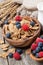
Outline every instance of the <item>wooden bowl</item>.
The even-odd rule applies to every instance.
[[[31,54],[33,53],[30,53],[30,56],[33,60],[41,62],[39,61],[43,61],[43,58],[36,58],[36,57]]]
[[[30,54],[30,56],[31,58],[36,61],[43,61],[43,58],[36,58],[31,52],[31,47],[29,52]]]
[[[33,20],[39,24],[39,29],[37,31],[37,33],[36,33],[31,37],[24,39],[15,40],[9,39],[5,37],[4,28],[3,31],[3,36],[5,39],[6,40],[8,41],[6,42],[10,42],[8,43],[16,47],[25,47],[30,45],[30,43],[31,45],[33,41],[40,35],[41,27],[39,22],[37,22],[39,21],[34,18],[31,19]],[[29,18],[27,19],[31,18],[27,16],[24,18]]]

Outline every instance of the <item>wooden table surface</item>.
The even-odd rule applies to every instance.
[[[22,56],[22,59],[18,61],[12,58],[9,58],[9,57],[6,59],[0,58],[0,65],[43,65],[43,62],[38,62],[33,60],[28,56],[30,55],[26,55],[24,52],[21,56]],[[2,34],[2,29],[0,27],[0,39],[3,39]],[[1,48],[0,50],[0,54],[2,52]]]

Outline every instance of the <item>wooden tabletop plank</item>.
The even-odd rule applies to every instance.
[[[30,60],[27,61],[25,52],[23,55],[22,53],[22,61],[24,64],[25,65],[31,65],[27,62]]]
[[[8,56],[9,65],[15,65],[16,61],[14,58],[9,58]]]
[[[3,58],[0,58],[0,65],[8,65],[7,60]]]
[[[9,62],[9,65],[25,65],[23,61],[21,60],[23,59],[19,60],[15,60],[14,58],[10,59],[12,58],[8,58]]]
[[[31,59],[29,55],[22,55],[23,61],[25,64],[26,65],[43,65],[43,60],[42,62],[38,62],[34,60]]]
[[[1,58],[0,59],[0,65],[8,65],[7,59]],[[3,39],[2,34],[2,29],[0,27],[0,39],[4,40]],[[0,49],[0,53],[3,53],[2,49]]]

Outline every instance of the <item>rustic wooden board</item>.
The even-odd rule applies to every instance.
[[[7,59],[1,58],[0,59],[0,65],[8,65]],[[0,53],[3,53],[2,49],[0,49]]]
[[[43,65],[43,60],[42,62],[38,62],[33,60],[28,56],[30,55],[25,55],[25,58],[23,60],[25,64],[26,65],[26,64],[29,65]]]
[[[43,65],[43,62],[39,62],[32,60],[29,56],[29,55],[22,54],[22,56],[21,54],[22,60],[18,61],[17,60],[8,58],[9,62],[9,65]]]
[[[6,59],[0,58],[0,65],[8,65],[8,63]]]
[[[0,65],[8,65],[7,59],[1,58],[0,59]],[[2,34],[2,29],[0,27],[0,39],[4,40],[3,39]],[[0,53],[3,53],[2,49],[0,49]]]
[[[0,65],[43,65],[43,62],[38,62],[33,60],[28,56],[30,55],[26,55],[24,52],[21,56],[22,59],[19,61],[18,61],[13,58],[12,59],[8,57],[8,59],[6,59],[0,58]],[[0,39],[3,39],[2,34],[2,29],[0,27]],[[3,52],[0,48],[0,53],[2,53]]]
[[[21,60],[23,59],[16,61],[18,60],[16,60],[13,58],[14,59],[8,58],[9,62],[9,65],[25,65],[25,63]]]

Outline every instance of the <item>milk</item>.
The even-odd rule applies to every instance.
[[[41,2],[37,5],[38,11],[38,19],[42,26],[43,26],[43,2]]]
[[[43,2],[43,0],[23,0],[23,4],[26,8],[30,9],[31,8],[36,8],[38,3],[41,2]]]

